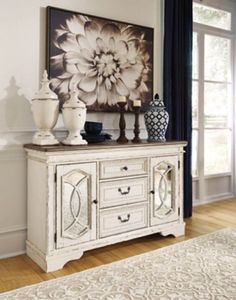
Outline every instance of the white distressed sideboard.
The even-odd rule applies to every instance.
[[[104,144],[76,146],[38,146],[30,144],[24,145],[27,152],[28,174],[28,222],[27,253],[44,271],[48,272],[60,269],[68,261],[80,258],[84,251],[127,240],[155,233],[160,233],[165,236],[171,234],[175,236],[183,235],[185,231],[185,224],[183,220],[183,155],[186,142],[182,141],[159,143],[149,143],[144,141],[140,144],[128,144],[122,145],[112,142]]]

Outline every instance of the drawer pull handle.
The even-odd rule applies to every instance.
[[[94,199],[96,200],[93,200],[93,203],[96,204],[98,203],[98,200]]]
[[[129,167],[125,166],[121,168],[121,170],[126,171],[129,169],[127,168]]]
[[[155,194],[155,191],[153,190],[150,191],[151,194]]]
[[[129,194],[129,193],[131,189],[130,187],[127,187],[127,191],[122,191],[121,187],[120,189],[119,187],[118,190],[121,194],[121,195],[125,195]]]
[[[127,218],[126,219],[122,219],[122,217],[120,216],[118,216],[118,221],[119,219],[121,223],[123,223],[128,222],[130,218],[130,214],[127,214]]]

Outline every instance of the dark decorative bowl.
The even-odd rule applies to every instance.
[[[98,135],[100,134],[102,130],[103,124],[99,122],[96,122],[86,121],[84,127],[85,131],[87,134]]]

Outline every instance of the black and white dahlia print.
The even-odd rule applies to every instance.
[[[68,97],[68,93],[75,85],[78,90],[79,97],[87,106],[88,110],[93,111],[117,111],[117,100],[120,95],[127,97],[128,101],[127,110],[132,110],[132,101],[138,99],[142,100],[142,110],[145,111],[149,102],[152,98],[153,72],[153,29],[148,27],[144,27],[100,18],[54,8],[48,8],[49,24],[49,37],[48,44],[49,48],[48,67],[51,80],[51,87],[58,95],[62,104]]]

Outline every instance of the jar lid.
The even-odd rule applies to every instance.
[[[76,87],[74,87],[74,89],[68,94],[70,94],[70,98],[64,103],[62,108],[86,108],[86,107],[85,103],[78,99],[78,91]]]
[[[43,76],[42,85],[41,89],[37,92],[35,94],[33,98],[32,97],[33,102],[35,100],[49,100],[47,99],[54,100],[58,100],[58,98],[57,94],[52,91],[49,86],[50,82],[48,79],[48,75],[46,70],[44,70]]]
[[[165,108],[165,106],[163,100],[159,99],[159,97],[158,93],[156,93],[153,100],[149,102],[151,103],[149,104],[151,107],[164,108]]]

